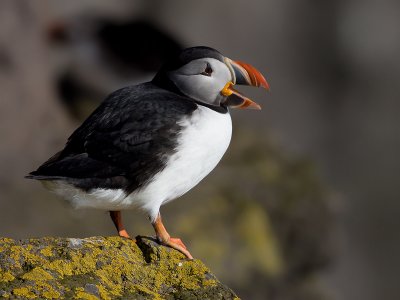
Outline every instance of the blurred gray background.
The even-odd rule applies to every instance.
[[[252,63],[265,75],[271,86],[271,92],[240,88],[263,106],[263,111],[232,111],[235,134],[230,151],[215,172],[193,191],[165,208],[166,225],[172,233],[183,236],[195,256],[205,261],[216,274],[245,299],[397,299],[400,295],[398,268],[400,264],[400,173],[400,2],[395,0],[301,1],[276,0],[252,1],[156,1],[25,1],[19,0],[0,3],[0,208],[0,236],[19,238],[48,235],[71,236],[112,235],[114,231],[106,212],[73,211],[35,182],[22,178],[62,147],[67,137],[106,95],[117,88],[151,79],[156,70],[167,55],[187,46],[206,45],[217,49],[230,58]],[[293,166],[293,161],[306,161],[323,192],[314,197],[322,200],[321,210],[314,210],[314,205],[297,203],[309,231],[314,233],[313,249],[323,249],[320,262],[312,262],[312,272],[301,271],[307,276],[292,294],[284,292],[295,277],[277,261],[293,256],[287,251],[278,259],[270,245],[277,243],[283,249],[305,245],[300,237],[298,244],[283,243],[280,228],[285,228],[286,219],[276,212],[267,195],[269,190],[266,185],[252,186],[259,173],[245,168],[253,164],[244,158],[243,149],[254,151],[257,162]],[[245,257],[254,256],[251,267],[242,268],[249,260],[229,260],[241,242],[223,236],[243,220],[261,220],[262,230],[258,224],[251,230],[257,237],[254,248],[262,252],[246,252]],[[242,219],[240,201],[227,201],[237,186],[221,179],[234,177],[241,173],[244,194],[254,200],[249,219]],[[124,212],[128,229],[132,235],[153,233],[145,217],[138,212]],[[226,200],[207,206],[197,204],[207,197]],[[317,292],[307,293],[304,287],[311,279]],[[201,230],[210,222],[216,222],[218,229]],[[269,231],[275,232],[276,237],[259,240],[261,235],[270,236]],[[301,172],[293,177],[302,182],[306,173]],[[286,270],[285,281],[277,275],[282,268]],[[187,221],[198,215],[197,226]],[[304,260],[309,260],[313,252],[306,252]],[[266,271],[257,265],[258,256]],[[286,178],[279,190],[286,190]],[[258,207],[266,214],[257,215]],[[224,187],[216,193],[216,185]],[[301,221],[295,227],[302,229]],[[272,229],[268,229],[270,217]]]

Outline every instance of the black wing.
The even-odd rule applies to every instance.
[[[111,94],[69,138],[65,148],[40,166],[37,171],[31,172],[28,178],[52,180],[62,179],[78,187],[88,190],[94,187],[105,188],[123,188],[129,193],[147,182],[152,176],[163,168],[169,155],[174,153],[180,128],[178,121],[185,116],[189,115],[197,108],[196,104],[183,97],[171,92],[158,88],[150,83],[121,89]]]

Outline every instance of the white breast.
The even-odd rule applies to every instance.
[[[232,130],[231,118],[229,113],[224,114],[216,112],[204,106],[199,106],[189,119],[179,122],[183,129],[179,137],[176,152],[169,159],[164,169],[159,173],[144,187],[127,196],[121,189],[114,190],[108,189],[94,189],[89,194],[62,182],[47,182],[46,186],[58,194],[65,197],[77,208],[86,207],[110,210],[130,209],[136,207],[141,208],[154,219],[157,215],[161,205],[184,194],[199,183],[202,179],[212,171],[221,159],[229,146]]]
[[[127,197],[124,202],[130,202],[138,205],[150,214],[154,218],[157,214],[161,205],[178,197],[184,194],[199,183],[202,179],[212,171],[221,159],[228,147],[231,139],[232,127],[231,119],[229,113],[223,114],[214,111],[204,106],[200,106],[192,115],[191,118],[180,123],[184,128],[179,139],[177,150],[170,158],[165,169],[154,178],[150,184],[140,191]]]

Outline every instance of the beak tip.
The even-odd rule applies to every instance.
[[[260,81],[259,87],[261,87],[268,91],[270,91],[270,86],[264,77],[262,76],[261,80]]]
[[[251,104],[247,106],[247,108],[255,110],[259,110],[263,109],[261,107],[258,103],[252,102],[251,103]]]
[[[262,84],[261,87],[265,89],[265,90],[269,92],[270,90],[270,86],[267,84],[263,85],[265,84]]]

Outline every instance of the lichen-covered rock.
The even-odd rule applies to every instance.
[[[197,259],[189,261],[180,253],[172,249],[159,245],[151,238],[137,237],[135,241],[118,237],[93,237],[81,239],[73,238],[57,238],[47,237],[43,238],[18,241],[6,238],[0,239],[0,298],[25,299],[37,298],[44,299],[219,299],[238,299],[236,295],[228,288],[219,282],[206,266]]]

